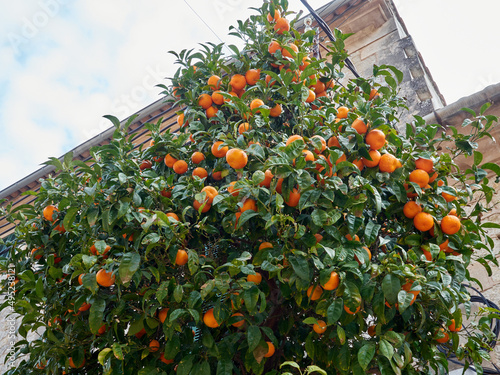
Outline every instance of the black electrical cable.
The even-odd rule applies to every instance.
[[[301,0],[301,1],[315,19],[318,24],[332,42],[335,42],[336,40],[331,30],[327,24],[325,22],[317,13],[308,3],[307,0]],[[360,76],[357,72],[355,67],[353,63],[351,62],[349,58],[345,58],[345,63],[349,70],[353,73],[356,78],[359,78]]]

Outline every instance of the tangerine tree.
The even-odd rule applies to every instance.
[[[286,0],[264,3],[250,19],[231,29],[231,34],[243,39],[243,48],[230,45],[232,56],[224,57],[221,45],[204,44],[199,52],[185,50],[176,55],[179,69],[166,89],[169,100],[178,106],[179,132],[160,132],[160,124],[146,124],[152,135],[151,146],[135,148],[127,126],[109,115],[116,128],[111,144],[91,149],[91,164],[73,160],[71,155],[47,162],[57,167],[59,174],[43,181],[32,206],[8,207],[8,219],[17,224],[9,256],[2,264],[15,263],[15,300],[7,300],[22,317],[16,351],[21,363],[6,374],[168,374],[225,375],[298,373],[359,374],[374,372],[385,374],[446,373],[448,352],[479,370],[493,336],[488,313],[473,323],[474,335],[466,336],[459,331],[470,312],[470,294],[465,285],[474,281],[466,268],[473,260],[481,262],[490,273],[493,243],[486,230],[500,226],[480,219],[490,209],[493,192],[487,172],[500,175],[499,166],[483,162],[476,142],[486,135],[497,119],[482,112],[464,123],[467,134],[452,128],[449,135],[436,125],[426,125],[421,117],[405,127],[397,119],[404,102],[396,93],[403,74],[393,67],[375,65],[372,78],[344,79],[345,36],[338,32],[325,59],[311,56],[315,31],[300,32],[294,28],[298,18],[286,9]],[[459,157],[470,157],[470,168],[464,171],[456,164]],[[27,334],[36,330],[40,336],[26,341]]]

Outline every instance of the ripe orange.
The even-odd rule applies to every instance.
[[[433,168],[433,161],[429,159],[421,158],[420,158],[416,160],[415,164],[417,169],[421,169],[427,172],[428,173],[430,173]]]
[[[376,150],[371,150],[370,149],[369,154],[372,160],[368,160],[368,159],[363,157],[362,160],[362,161],[365,166],[370,168],[378,166],[381,158],[380,152]]]
[[[417,169],[413,171],[412,171],[409,176],[409,181],[417,184],[422,188],[423,188],[428,184],[429,180],[429,176],[427,172],[421,169]]]
[[[323,288],[319,285],[317,285],[313,290],[313,285],[312,285],[308,288],[307,293],[307,295],[311,300],[312,301],[318,300],[321,296],[323,292]]]
[[[212,75],[208,80],[207,82],[211,89],[214,90],[219,90],[221,83],[221,79],[220,77],[216,75]]]
[[[309,90],[309,94],[306,100],[305,99],[306,103],[310,103],[314,101],[316,99],[316,95],[314,91],[310,89]]]
[[[287,139],[286,144],[287,146],[293,142],[300,139],[301,140],[303,141],[303,137],[299,135],[292,135]]]
[[[313,330],[317,333],[321,335],[322,334],[326,331],[327,327],[326,323],[322,320],[317,320],[317,324],[316,322],[313,326]]]
[[[236,74],[231,77],[230,84],[234,91],[239,91],[244,89],[247,83],[245,78],[246,77],[240,74]]]
[[[205,158],[204,154],[200,152],[197,151],[193,153],[191,157],[191,161],[195,164],[198,164],[202,162]]]
[[[164,323],[165,319],[166,320],[169,309],[170,308],[162,308],[158,313],[158,317],[161,323]]]
[[[346,118],[347,118],[349,111],[348,107],[342,106],[337,109],[337,118],[341,119]]]
[[[161,352],[160,359],[161,361],[166,364],[172,364],[174,361],[174,359],[166,359],[163,352],[162,354]]]
[[[178,215],[172,212],[169,212],[165,214],[167,215],[165,216],[173,218],[174,220],[179,221],[179,219]]]
[[[371,261],[372,256],[371,253],[371,252],[368,247],[364,246],[363,247],[363,248],[366,252],[368,256],[369,261]],[[358,258],[356,254],[354,258],[358,263],[360,266],[362,263]]]
[[[403,212],[406,217],[412,219],[419,213],[422,212],[422,208],[420,205],[413,201],[409,201],[404,205],[403,210]]]
[[[271,41],[271,42],[268,47],[268,52],[273,55],[274,55],[275,52],[279,50],[280,52],[282,49],[280,45],[277,41]]]
[[[456,233],[460,230],[461,226],[460,219],[456,216],[452,215],[448,215],[444,217],[443,218],[441,222],[441,228],[444,234],[452,235]]]
[[[320,241],[324,238],[323,237],[321,234],[317,233],[315,233],[314,236],[316,239],[316,243],[322,242]]]
[[[280,195],[282,192],[282,184],[284,180],[283,178],[279,178],[277,182],[276,189],[275,187],[276,193],[277,191]]]
[[[177,252],[175,262],[175,264],[180,266],[185,265],[188,261],[188,254],[185,250],[181,249],[180,248]]]
[[[198,99],[198,104],[205,110],[212,106],[213,101],[211,96],[207,94],[201,94]]]
[[[247,84],[248,84],[252,86],[256,84],[260,79],[260,69],[251,69],[246,72],[245,77]]]
[[[255,275],[250,274],[248,275],[247,276],[247,280],[248,282],[252,282],[258,285],[259,284],[261,283],[262,279],[262,275],[259,273],[257,271]]]
[[[157,340],[153,339],[149,344],[149,349],[151,352],[155,352],[159,350],[160,348],[160,344]]]
[[[82,312],[87,311],[90,309],[91,305],[90,303],[86,303],[86,302],[82,304],[78,310],[78,311]]]
[[[232,181],[227,188],[227,191],[233,196],[238,196],[239,194],[240,189],[235,189],[234,186],[237,182],[238,181]]]
[[[238,128],[238,132],[240,135],[247,131],[252,129],[251,125],[247,122],[240,124]]]
[[[296,207],[299,203],[301,195],[298,191],[297,188],[293,188],[293,189],[290,193],[288,199],[285,199],[285,203],[289,206],[292,207]]]
[[[441,194],[446,201],[447,202],[451,202],[457,199],[457,197],[452,195],[445,192],[441,192],[443,193]]]
[[[183,174],[187,172],[188,168],[188,164],[183,160],[179,160],[174,163],[173,168],[174,172],[178,174]]]
[[[378,91],[376,89],[372,89],[370,92],[369,96],[369,100],[373,100],[374,98],[378,96]]]
[[[78,277],[78,281],[79,285],[83,285],[83,276],[85,276],[85,274],[80,274]]]
[[[212,178],[217,181],[223,180],[222,179],[222,171],[213,171],[212,174]]]
[[[250,105],[250,109],[253,110],[264,105],[264,102],[260,99],[253,99]]]
[[[168,154],[165,157],[164,162],[167,167],[172,168],[173,168],[173,165],[179,160]]]
[[[39,254],[35,255],[33,254],[37,253],[38,250],[40,250],[40,248],[35,248],[33,249],[32,249],[31,253],[34,257],[36,260],[37,258],[37,260],[42,258],[42,254],[40,251]]]
[[[208,119],[215,117],[218,111],[219,110],[215,107],[211,106],[207,109],[206,110],[206,115]]]
[[[378,150],[382,148],[385,145],[386,139],[385,135],[381,130],[377,129],[376,129],[369,131],[365,138],[365,143],[369,145],[371,150]]]
[[[270,109],[270,116],[273,117],[279,117],[282,112],[282,108],[280,104],[276,104],[275,106]]]
[[[252,210],[256,212],[257,212],[257,208],[256,201],[252,199],[246,199],[243,205],[240,209],[240,212],[244,212],[248,210]]]
[[[217,141],[212,145],[211,150],[212,153],[215,157],[220,158],[224,157],[228,151],[228,146],[220,147],[223,143],[222,141]]]
[[[270,22],[273,22],[280,18],[280,12],[276,9],[275,9],[274,13],[274,17],[270,12],[267,16],[267,20]]]
[[[398,168],[399,164],[399,160],[394,156],[392,154],[386,153],[387,154],[383,154],[380,158],[379,164],[379,168],[380,172],[386,172],[391,173],[395,171]]]
[[[244,319],[244,315],[241,313],[235,313],[230,316],[234,317],[236,316],[243,317],[243,319],[232,324],[232,326],[236,327],[240,327],[244,325],[245,321]]]
[[[445,343],[449,341],[449,334],[446,332],[445,332],[444,328],[440,328],[439,331],[441,331],[444,335],[444,337],[437,339],[436,338],[436,342],[441,343]]]
[[[220,325],[215,318],[213,308],[207,310],[203,316],[203,321],[205,324],[206,325],[211,328],[216,328],[220,326]]]
[[[188,125],[188,122],[185,122],[185,117],[184,113],[182,113],[177,116],[177,125],[178,123],[179,127],[183,127]]]
[[[273,248],[273,245],[269,242],[265,242],[261,243],[258,249],[259,251],[267,248]]]
[[[290,30],[290,25],[287,19],[281,17],[276,20],[276,25],[275,23],[274,30],[275,30],[277,34],[281,35],[285,32]]]
[[[285,48],[282,49],[282,56],[285,57],[293,59],[299,51],[299,49],[297,45],[293,43],[290,43],[286,46],[294,52],[292,53],[291,53]]]
[[[71,356],[69,359],[69,366],[72,368],[80,368],[84,366],[85,364],[85,357],[83,360],[82,364],[80,366],[76,366]]]
[[[206,178],[208,177],[208,173],[205,168],[199,167],[198,167],[194,169],[192,173],[192,177],[198,176],[201,179]]]
[[[197,211],[199,211],[200,208],[203,204],[203,202],[200,202],[196,200],[194,200],[193,203],[193,208]],[[207,202],[203,207],[204,208],[200,211],[203,213],[205,213],[209,211],[212,205]]]
[[[260,184],[259,182],[259,186],[263,186],[267,188],[270,188],[271,183],[274,176],[270,170],[268,168],[265,172],[265,178]]]
[[[43,209],[43,217],[47,220],[52,222],[53,220],[54,222],[53,214],[56,212],[58,212],[58,209],[53,205],[49,205]]]
[[[217,104],[215,105],[220,105],[224,104],[225,99],[224,98],[222,94],[217,90],[218,91],[214,91],[211,96],[213,103]]]
[[[414,224],[415,228],[421,231],[427,231],[433,228],[434,222],[433,216],[428,213],[424,212],[419,212],[414,218]]]
[[[366,124],[360,119],[359,118],[355,120],[354,120],[351,126],[354,129],[359,133],[357,134],[364,134],[367,132],[368,128]]]
[[[317,94],[321,93],[325,91],[326,91],[326,87],[324,83],[323,82],[318,80],[316,84],[311,86],[315,92]]]
[[[267,358],[268,358],[272,356],[275,352],[275,348],[273,343],[268,341],[267,342],[268,348],[268,352],[263,356]]]
[[[358,306],[354,312],[350,310],[350,308],[345,305],[344,304],[344,309],[348,314],[353,315],[357,314],[360,310],[361,306]]]
[[[111,248],[108,244],[102,254],[100,254],[96,247],[95,248],[95,244],[91,246],[89,250],[93,255],[105,255]]]
[[[218,192],[214,187],[210,186],[205,186],[201,191],[201,192],[205,192],[209,204],[212,204],[214,199],[218,194]]]
[[[448,327],[451,332],[457,332],[461,330],[462,329],[462,325],[461,325],[457,327],[455,323],[455,320],[453,319],[451,319],[451,323]]]
[[[335,290],[339,285],[340,279],[338,274],[334,271],[332,271],[329,279],[323,286],[324,289],[327,290]]]
[[[104,269],[100,269],[97,273],[96,276],[96,280],[98,284],[104,287],[108,287],[112,286],[115,282],[115,276],[112,272],[108,272]]]
[[[312,139],[319,139],[319,140],[321,143],[321,149],[319,149],[315,148],[314,152],[318,154],[322,153],[325,149],[326,150],[327,145],[325,140],[322,136],[316,135],[310,138]]]
[[[328,141],[327,145],[331,148],[332,147],[336,147],[340,148],[341,147],[337,137],[336,136],[332,136]]]
[[[226,160],[227,162],[232,168],[237,169],[241,169],[245,167],[247,165],[248,161],[248,157],[245,151],[242,150],[237,148],[233,148],[226,153]]]

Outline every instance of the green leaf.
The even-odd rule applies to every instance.
[[[116,359],[124,361],[124,357],[122,347],[119,343],[115,342],[114,344],[113,342],[113,353]]]
[[[97,334],[99,329],[103,324],[103,316],[106,305],[105,299],[93,299],[90,309],[89,322],[90,331],[94,334]]]
[[[252,351],[257,348],[261,339],[262,339],[262,334],[259,327],[257,326],[252,325],[248,328],[247,335],[247,339],[249,348],[247,350]]]
[[[100,351],[98,355],[98,359],[99,363],[103,366],[105,365],[105,360],[107,356],[112,350],[111,348],[104,348],[104,349]]]
[[[387,359],[391,360],[394,354],[394,349],[392,345],[387,341],[385,339],[381,339],[379,345],[380,354],[381,354],[387,358]]]
[[[477,165],[482,162],[483,158],[483,154],[482,153],[478,151],[474,151],[474,164]]]
[[[343,309],[343,302],[341,299],[337,299],[332,302],[332,304],[328,307],[327,312],[327,314],[328,324],[331,325],[336,323],[340,317],[342,313]]]
[[[229,358],[223,358],[218,361],[217,366],[216,375],[232,375],[233,373],[233,363],[231,359]]]
[[[292,266],[295,272],[298,277],[305,281],[310,281],[311,278],[310,273],[309,265],[306,259],[302,257],[293,255],[290,255],[288,258],[289,262]]]
[[[139,268],[141,260],[140,254],[136,253],[125,253],[122,258],[118,271],[121,281],[125,284],[129,282],[132,278],[135,273]]]
[[[369,221],[366,225],[364,239],[367,246],[369,246],[373,244],[376,240],[378,235],[379,229],[380,231],[381,226],[380,224],[376,224],[372,221]]]
[[[375,354],[376,350],[376,345],[373,343],[365,343],[358,352],[357,358],[360,365],[363,369],[364,370],[366,370],[370,364]]]
[[[401,289],[401,284],[399,278],[391,274],[387,274],[384,278],[382,282],[382,288],[385,297],[388,303],[392,305],[397,302],[398,298],[398,294]]]
[[[177,375],[189,375],[193,366],[194,355],[189,355],[185,357],[179,362],[179,364],[177,370]]]
[[[79,209],[78,207],[70,207],[67,211],[67,212],[63,220],[63,225],[66,230],[70,230],[71,229],[75,218],[77,213],[78,213]]]

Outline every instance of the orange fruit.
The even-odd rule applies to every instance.
[[[337,109],[337,118],[341,119],[346,118],[347,118],[349,111],[348,107],[342,106]]]
[[[200,152],[197,151],[193,153],[191,157],[191,161],[195,164],[198,164],[202,162],[205,158],[204,154]]]
[[[78,310],[78,311],[82,312],[87,311],[90,309],[91,305],[90,303],[83,303]]]
[[[37,260],[42,258],[42,254],[40,253],[36,255],[33,254],[37,253],[38,250],[40,250],[40,248],[34,248],[33,250],[32,248],[31,254],[34,255],[34,258],[37,259]]]
[[[206,187],[202,188],[201,192],[205,192],[209,204],[212,204],[214,199],[218,194],[218,192],[214,187],[210,186],[204,186]]]
[[[285,203],[289,206],[292,207],[296,207],[299,203],[301,195],[298,191],[297,188],[293,188],[293,189],[290,193],[288,199],[285,199]]]
[[[247,276],[247,280],[248,282],[252,282],[258,285],[259,284],[261,283],[262,279],[262,275],[259,273],[257,271],[255,275],[250,274],[248,275]]]
[[[325,91],[326,91],[326,87],[324,83],[318,80],[316,84],[312,86],[311,86],[315,92],[316,94],[321,93]]]
[[[452,332],[457,332],[461,330],[462,329],[462,325],[461,325],[457,327],[454,319],[451,319],[451,323],[448,327],[448,329]]]
[[[239,194],[240,189],[235,189],[234,186],[237,182],[238,181],[232,181],[227,188],[227,191],[233,196],[238,196]]]
[[[364,246],[363,247],[363,248],[366,252],[368,256],[369,261],[370,261],[372,256],[371,257],[371,252],[368,247]],[[359,264],[361,265],[363,263],[358,259],[357,255],[355,255],[355,259],[358,263]]]
[[[264,102],[260,99],[253,99],[250,105],[250,109],[253,110],[264,105]]]
[[[203,202],[200,202],[196,200],[194,200],[193,203],[193,208],[197,211],[199,211],[200,208],[203,204]],[[203,207],[204,208],[200,211],[203,213],[205,213],[209,211],[212,205],[207,202]]]
[[[265,242],[261,243],[258,249],[259,251],[267,248],[273,248],[273,245],[269,242]]]
[[[265,172],[265,178],[260,184],[259,182],[259,186],[263,186],[267,188],[270,188],[271,183],[274,176],[270,170],[268,168]]]
[[[245,321],[244,319],[244,315],[241,313],[235,313],[230,316],[234,317],[236,316],[243,317],[243,319],[232,324],[232,326],[236,327],[240,327],[244,325]]]
[[[244,212],[248,210],[252,210],[256,212],[257,212],[257,208],[256,201],[252,199],[246,199],[242,206],[240,210],[240,212]]]
[[[336,147],[340,148],[341,147],[337,137],[336,136],[332,136],[328,141],[327,146],[331,148],[332,147]]]
[[[162,354],[161,352],[160,359],[161,361],[166,364],[171,364],[175,361],[172,359],[166,359],[163,352]]]
[[[316,243],[322,242],[320,241],[324,238],[323,237],[321,234],[317,233],[315,233],[314,236],[316,239]]]
[[[149,349],[151,352],[155,352],[159,350],[160,348],[160,344],[157,340],[153,339],[149,344]]]
[[[217,90],[218,91],[214,91],[211,96],[213,103],[217,104],[215,105],[220,105],[224,104],[225,99],[224,98],[222,94]]]
[[[185,250],[181,249],[180,248],[177,252],[175,262],[175,264],[180,266],[185,265],[188,261],[188,254]]]
[[[104,287],[108,287],[112,286],[115,282],[115,276],[112,272],[108,272],[104,269],[100,269],[97,273],[96,276],[96,280],[98,284]]]
[[[184,113],[182,113],[177,116],[177,124],[181,127],[187,126],[188,124],[188,122],[185,122],[185,117]]]
[[[433,170],[432,170],[429,172],[430,176],[429,183],[435,182],[433,181],[438,177],[438,173]]]
[[[173,165],[179,160],[168,154],[165,157],[164,162],[167,167],[172,168],[173,168]]]
[[[313,329],[316,333],[321,334],[322,334],[326,331],[327,327],[326,323],[322,320],[317,320],[317,324],[316,322],[313,326]]]
[[[311,103],[312,102],[316,99],[316,95],[314,91],[310,89],[309,90],[309,94],[306,100],[305,100],[307,103]]]
[[[206,325],[211,328],[216,328],[220,326],[220,325],[215,318],[213,308],[207,310],[203,316],[203,321],[205,324]]]
[[[372,89],[370,92],[369,96],[369,100],[373,100],[378,94],[378,91],[376,89]]]
[[[322,136],[316,135],[310,138],[313,139],[319,139],[319,140],[321,143],[321,149],[319,149],[315,148],[314,152],[318,154],[319,154],[326,150],[327,145],[325,140]]]
[[[194,169],[192,173],[192,177],[198,176],[201,179],[206,178],[208,177],[208,173],[205,168],[199,167],[198,167]]]
[[[300,139],[301,140],[303,141],[303,137],[299,135],[292,135],[287,139],[286,144],[287,146],[293,142]]]
[[[441,228],[444,234],[452,235],[456,233],[460,230],[461,226],[460,219],[456,216],[452,215],[448,215],[444,217],[443,218],[441,222]]]
[[[105,333],[107,329],[107,327],[104,323],[99,329],[97,335],[101,335]]]
[[[409,181],[417,184],[422,188],[423,188],[428,184],[429,180],[429,176],[427,172],[421,169],[417,169],[413,171],[412,171],[409,176]]]
[[[293,54],[290,52],[285,48],[282,49],[282,56],[285,57],[293,59],[295,56],[299,51],[299,49],[297,45],[293,43],[290,43],[286,46],[293,51]]]
[[[212,178],[217,181],[223,180],[222,179],[222,171],[215,171],[213,172],[212,173]]]
[[[369,168],[378,166],[381,158],[380,152],[376,150],[371,150],[370,149],[369,154],[372,160],[368,160],[368,159],[363,157],[362,160],[363,164],[367,167],[369,167]]]
[[[188,164],[183,160],[179,160],[174,163],[173,168],[174,172],[178,174],[183,174],[187,172],[188,168]]]
[[[436,342],[441,343],[445,343],[449,341],[449,336],[447,332],[445,332],[444,328],[440,328],[439,331],[441,331],[444,335],[444,337],[437,339],[436,338]]]
[[[207,94],[201,94],[198,99],[198,104],[205,110],[212,106],[213,101],[211,96]]]
[[[368,128],[366,124],[360,119],[359,118],[355,120],[354,120],[351,126],[354,129],[359,133],[357,134],[364,134],[367,132]]]
[[[285,32],[290,30],[290,25],[287,19],[281,17],[276,20],[276,25],[275,23],[274,30],[275,30],[277,34],[281,35]]]
[[[275,9],[274,13],[274,17],[270,12],[267,16],[267,20],[270,22],[273,22],[280,18],[280,12],[276,9]]]
[[[421,169],[427,172],[428,173],[430,173],[433,168],[433,161],[429,159],[421,158],[420,158],[416,160],[415,164],[417,169]]]
[[[246,77],[240,74],[236,74],[231,77],[230,84],[234,91],[236,91],[236,92],[244,89],[247,83],[245,78]]]
[[[241,169],[243,168],[247,165],[248,161],[248,157],[245,151],[242,150],[237,148],[233,148],[226,153],[226,160],[227,162],[232,168],[237,169]]]
[[[83,276],[85,276],[85,274],[80,274],[78,277],[78,281],[79,285],[83,285]]]
[[[273,117],[279,117],[282,112],[282,108],[280,104],[276,104],[275,106],[270,109],[270,116]]]
[[[84,366],[85,362],[85,357],[83,360],[82,364],[80,366],[76,366],[71,356],[69,359],[69,366],[72,368],[80,368]]]
[[[271,41],[271,42],[268,47],[268,52],[273,55],[274,55],[275,52],[279,50],[280,51],[282,50],[281,45],[276,41]]]
[[[179,219],[178,215],[172,212],[169,212],[165,214],[167,215],[165,216],[173,218],[174,220],[179,221]]]
[[[54,220],[53,216],[54,212],[58,212],[58,209],[53,205],[49,205],[43,209],[43,217],[47,220],[52,222]]]
[[[385,144],[386,140],[385,134],[380,130],[378,129],[374,129],[367,133],[367,134],[365,138],[365,143],[370,146],[371,151],[372,150],[378,150],[382,148]]]
[[[268,348],[268,352],[263,356],[267,358],[268,358],[272,356],[275,352],[275,348],[273,343],[268,341],[267,342]]]
[[[166,320],[169,309],[170,308],[162,308],[158,313],[158,317],[161,323],[164,323],[165,319]]]
[[[439,245],[440,250],[444,251],[445,252],[453,252],[453,251],[450,247],[449,249],[448,243],[449,245],[449,241],[447,238],[447,240]]]
[[[391,173],[395,171],[398,167],[398,159],[394,156],[392,154],[386,153],[387,154],[383,154],[380,158],[379,164],[379,168],[380,172],[386,172]]]
[[[252,129],[251,125],[247,122],[240,124],[238,128],[238,132],[240,135],[247,131]]]
[[[145,329],[143,327],[140,331],[135,334],[136,338],[140,339],[147,333]]]
[[[447,201],[445,202],[451,202],[457,199],[457,197],[445,192],[443,192],[441,193],[442,197]]]
[[[330,277],[328,281],[323,285],[323,289],[328,290],[335,290],[339,285],[340,279],[338,274],[334,271],[332,271],[330,275]]]
[[[219,90],[219,89],[221,85],[221,79],[220,77],[216,75],[212,75],[208,80],[207,83],[213,91],[214,90]]]
[[[311,300],[312,301],[318,300],[321,296],[323,292],[322,286],[318,285],[315,287],[314,288],[312,284],[308,289],[307,291],[307,295]]]
[[[361,306],[358,306],[354,312],[350,310],[350,308],[345,305],[344,304],[344,309],[348,314],[353,315],[357,314],[360,310]]]
[[[215,107],[211,106],[207,109],[206,110],[206,115],[208,119],[215,117],[218,111],[219,110]]]
[[[215,157],[220,158],[224,157],[228,151],[228,146],[220,147],[223,143],[222,141],[217,141],[212,145],[211,150],[212,153]]]
[[[422,208],[420,205],[413,201],[409,201],[404,205],[403,210],[403,212],[406,217],[412,219],[419,213],[422,212]]]
[[[424,212],[419,212],[421,213],[416,214],[413,220],[414,220],[414,224],[415,228],[421,231],[427,231],[433,228],[434,222],[433,216],[428,213]]]
[[[246,72],[245,77],[247,84],[248,84],[252,86],[256,84],[260,79],[260,69],[251,69]]]
[[[277,182],[276,189],[275,187],[276,193],[277,191],[280,195],[282,192],[282,184],[284,180],[283,178],[279,178]]]

